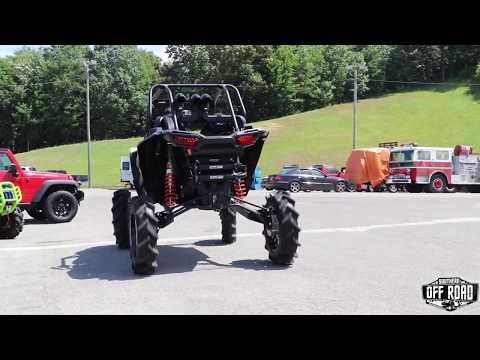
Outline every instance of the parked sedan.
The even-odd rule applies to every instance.
[[[337,176],[327,176],[317,169],[311,168],[308,169],[295,168],[284,170],[281,174],[275,175],[271,175],[262,179],[262,187],[268,190],[276,189],[279,190],[288,190],[292,192],[307,191],[315,190],[343,192],[348,190],[349,184],[343,179]]]

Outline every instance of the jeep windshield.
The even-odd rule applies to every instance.
[[[399,162],[412,161],[413,159],[413,155],[414,151],[412,150],[405,150],[403,151],[395,151],[390,153],[390,161],[393,162]]]

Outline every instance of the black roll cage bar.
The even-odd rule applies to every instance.
[[[149,109],[148,116],[151,120],[152,116],[153,110],[152,100],[154,92],[159,88],[163,88],[166,92],[168,96],[170,102],[173,107],[174,101],[173,94],[171,88],[216,88],[223,89],[227,97],[230,109],[234,123],[236,131],[240,130],[237,120],[231,97],[230,93],[228,89],[233,89],[238,97],[240,103],[243,117],[246,117],[246,110],[238,89],[234,86],[230,84],[159,84],[151,86],[149,93]],[[175,111],[172,111],[175,125],[176,129],[179,129],[176,113]]]

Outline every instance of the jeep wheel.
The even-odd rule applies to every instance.
[[[130,235],[129,224],[130,218],[129,207],[129,203],[131,195],[129,190],[122,189],[114,192],[112,200],[113,205],[111,210],[113,218],[112,222],[114,229],[114,235],[116,239],[116,243],[119,249],[128,249],[130,246]]]
[[[158,221],[154,211],[154,206],[145,202],[138,197],[133,197],[130,202],[130,221],[129,225],[130,229],[130,254],[133,272],[138,275],[152,275],[157,267],[157,258],[158,254],[157,243],[158,232],[157,225]]]
[[[6,225],[0,228],[0,239],[14,239],[23,231],[24,219],[23,212],[17,208],[15,212],[10,214],[6,216]]]
[[[45,214],[44,214],[42,210],[34,209],[36,210],[26,210],[29,216],[36,220],[44,220],[47,218]]]
[[[236,242],[236,212],[230,207],[221,210],[220,215],[222,227],[222,239],[223,243],[227,244],[231,244]]]
[[[298,225],[298,213],[294,207],[295,202],[287,192],[277,192],[273,195],[267,197],[266,207],[270,213],[270,220],[265,224],[263,233],[266,241],[265,247],[269,253],[269,258],[274,264],[283,266],[290,265],[294,262],[294,258],[297,254],[297,247],[300,245],[298,241],[298,236],[300,229]]]
[[[49,220],[55,223],[61,223],[70,222],[76,215],[78,211],[78,202],[74,195],[67,191],[62,190],[51,193],[46,199],[43,205],[43,212]]]

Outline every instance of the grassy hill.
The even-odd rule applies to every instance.
[[[92,142],[92,172],[93,186],[98,187],[110,187],[120,185],[120,157],[128,155],[131,147],[135,147],[141,138],[98,141]],[[51,170],[62,169],[66,170],[71,174],[87,174],[87,143],[79,143],[81,144],[66,145],[36,150],[25,153],[21,153],[16,155],[21,164],[34,166],[39,170]]]
[[[453,146],[457,144],[472,144],[476,150],[480,150],[480,97],[467,87],[452,87],[448,88],[423,90],[398,93],[359,101],[357,147],[371,147],[385,141],[416,142],[425,146]],[[285,163],[296,163],[302,165],[308,165],[325,162],[340,166],[344,165],[352,147],[352,111],[353,105],[351,103],[332,106],[313,111],[256,123],[255,126],[269,130],[270,134],[261,157],[260,165],[264,174],[276,172]],[[36,166],[40,169],[64,169],[76,174],[87,174],[87,151],[86,144],[71,145],[37,150],[17,155],[22,163]],[[93,144],[93,184],[98,187],[119,185],[119,174],[120,156],[128,154],[129,148],[136,145],[140,139],[134,139],[99,141]]]

